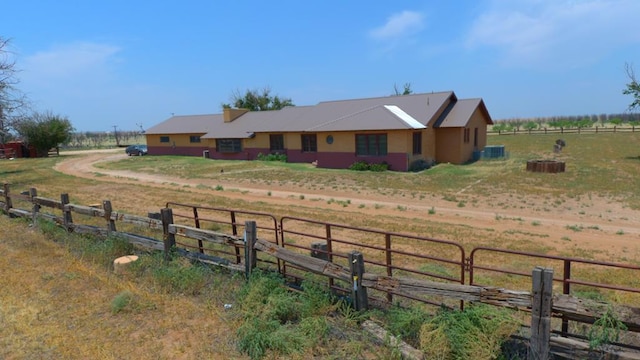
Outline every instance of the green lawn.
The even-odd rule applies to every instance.
[[[99,164],[103,169],[122,169],[161,174],[170,174],[185,178],[200,179],[215,179],[224,176],[224,180],[242,183],[257,183],[304,187],[321,190],[326,189],[360,191],[367,189],[386,195],[401,192],[417,194],[424,193],[439,193],[451,197],[462,189],[473,186],[475,194],[487,195],[499,193],[522,196],[541,195],[559,199],[598,195],[622,202],[634,209],[640,208],[640,179],[637,175],[640,168],[640,133],[608,133],[604,134],[566,134],[561,137],[568,144],[559,155],[553,152],[553,145],[559,135],[517,135],[489,136],[489,145],[504,145],[508,156],[505,160],[484,160],[463,166],[446,164],[441,164],[420,173],[404,173],[390,172],[378,173],[341,170],[318,169],[308,164],[290,164],[277,162],[212,160],[195,157],[167,156],[150,156],[134,161],[127,159],[116,162]],[[532,173],[525,171],[527,159],[554,159],[566,162],[566,172],[559,174]]]

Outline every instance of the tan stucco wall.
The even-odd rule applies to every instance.
[[[487,128],[487,119],[482,111],[478,108],[474,112],[471,117],[466,128],[469,128],[469,143],[464,143],[464,128],[441,128],[437,129],[436,160],[441,163],[448,162],[458,164],[466,163],[473,158],[473,152],[477,150],[480,151],[486,146],[487,136],[486,132]],[[474,144],[475,129],[478,128],[477,148]]]
[[[425,131],[423,141],[424,159],[428,161],[434,161],[436,158],[436,133],[434,128],[430,127]]]
[[[270,139],[269,135],[272,133],[257,133],[254,138],[249,138],[243,139],[243,148],[264,148],[268,149],[270,146]],[[285,149],[287,146],[287,140],[286,135],[284,139],[285,145]]]
[[[355,132],[322,132],[316,133],[318,152],[355,152],[355,135],[360,133],[373,134],[387,134],[388,150],[389,153],[400,153],[405,152],[410,154],[412,151],[412,137],[413,131],[398,130],[396,131],[377,131]],[[270,140],[269,135],[279,133],[259,133],[252,139],[245,139],[243,145],[247,148],[270,148]],[[301,150],[301,137],[302,133],[284,133],[284,144],[286,149],[291,150]],[[330,134],[333,138],[333,144],[327,144],[327,138]],[[423,148],[427,142],[423,137]]]
[[[204,132],[200,134],[158,134],[146,135],[146,142],[148,146],[163,147],[198,147],[209,146],[210,142],[206,139],[201,139],[201,143],[190,143],[190,136],[203,136]],[[167,136],[169,137],[169,142],[160,142],[160,137]],[[215,141],[213,142],[214,146],[215,146]]]
[[[487,120],[482,111],[478,107],[473,114],[469,123],[469,127],[471,128],[471,145],[473,145],[473,140],[474,128],[478,128],[478,150],[482,150],[486,146],[487,140]]]
[[[463,141],[463,132],[462,128],[437,128],[436,160],[440,163],[453,163],[457,164],[461,162],[461,144]]]

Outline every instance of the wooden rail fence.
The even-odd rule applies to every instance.
[[[487,135],[512,135],[525,134],[529,135],[542,134],[564,134],[575,133],[580,134],[584,133],[587,134],[610,133],[624,133],[635,132],[635,126],[627,127],[620,127],[616,126],[610,127],[600,127],[596,126],[594,127],[582,127],[584,128],[576,127],[566,128],[562,127],[552,128],[524,129],[515,128],[507,130],[491,130],[487,131]]]
[[[161,208],[159,220],[153,216],[137,216],[114,211],[108,199],[97,205],[87,206],[70,203],[68,194],[62,194],[58,200],[38,196],[36,188],[17,194],[11,193],[9,185],[5,183],[0,193],[0,209],[11,217],[30,218],[34,223],[42,219],[54,222],[71,232],[106,236],[111,234],[126,238],[130,243],[148,249],[164,251],[169,259],[169,252],[175,252],[191,259],[245,273],[247,279],[258,265],[258,252],[314,273],[349,284],[353,305],[358,310],[366,309],[368,305],[367,289],[403,294],[410,298],[435,296],[455,299],[473,303],[481,303],[523,310],[531,313],[530,336],[528,340],[529,359],[548,359],[552,354],[572,359],[580,359],[592,356],[594,352],[584,340],[553,335],[550,327],[552,314],[558,314],[577,321],[592,323],[611,311],[631,332],[640,332],[640,309],[623,306],[612,308],[607,303],[577,298],[569,295],[552,293],[553,269],[537,267],[532,271],[532,291],[517,291],[494,287],[437,282],[407,277],[381,275],[365,271],[363,254],[356,251],[348,252],[349,267],[345,267],[327,260],[306,255],[287,249],[280,245],[259,238],[255,221],[246,221],[243,237],[184,225],[173,224],[172,208]],[[177,236],[222,246],[228,246],[244,250],[244,256],[240,263],[195,251],[175,248]],[[605,357],[620,359],[640,359],[640,353],[621,346],[609,346],[598,351]],[[162,239],[118,230],[118,224],[129,224],[144,229],[156,230]],[[74,222],[73,213],[100,219],[105,226],[87,225]],[[31,204],[30,209],[17,208],[12,205],[16,202],[27,202]],[[50,209],[46,213],[43,208]]]

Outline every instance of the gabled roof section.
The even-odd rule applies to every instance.
[[[144,134],[196,134],[200,133],[204,134],[220,127],[224,123],[222,114],[212,114],[208,115],[198,115],[178,116],[174,116],[146,130]]]
[[[309,132],[328,131],[343,131],[366,130],[384,130],[407,129],[423,129],[427,127],[395,105],[378,105],[352,114],[350,114],[303,130]]]
[[[147,130],[145,134],[204,134],[203,138],[215,139],[224,138],[247,138],[256,133],[265,133],[339,131],[401,130],[406,129],[423,129],[429,127],[461,127],[466,125],[476,108],[480,108],[485,114],[489,123],[493,123],[481,99],[458,100],[453,91],[440,92],[321,102],[314,106],[303,106],[287,107],[281,110],[246,112],[230,122],[224,122],[222,114],[208,115],[174,116]]]
[[[437,114],[439,110],[453,94],[452,90],[444,92],[430,93],[358,99],[321,102],[315,108],[308,121],[317,124],[322,124],[326,122],[343,118],[377,106],[394,105],[413,118],[426,126],[431,119]],[[343,129],[346,130],[373,130],[366,127]],[[373,121],[369,121],[371,127]]]
[[[294,106],[292,107],[286,107],[280,110],[262,111],[253,111],[242,115],[231,122],[226,123],[210,131],[201,138],[249,138],[253,133],[266,132],[276,132],[299,131],[300,122],[305,119],[305,115],[315,107],[313,106]]]
[[[465,127],[468,123],[476,109],[480,109],[484,114],[488,124],[493,124],[493,122],[482,99],[478,98],[474,99],[468,99],[458,100],[447,113],[444,113],[441,119],[437,123],[435,127],[442,128]]]

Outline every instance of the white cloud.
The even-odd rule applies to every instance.
[[[383,26],[376,28],[370,31],[370,36],[377,40],[385,40],[396,39],[413,34],[420,31],[424,26],[424,17],[421,13],[413,11],[406,11],[406,10],[399,13],[391,15]]]
[[[112,45],[83,42],[69,44],[54,47],[50,50],[38,52],[26,58],[24,76],[33,81],[70,80],[82,80],[81,75],[98,76],[108,71],[109,65],[117,60],[116,56],[121,50],[120,48]],[[84,78],[85,81],[89,79]]]
[[[473,22],[466,41],[467,46],[472,49],[487,47],[495,48],[503,52],[505,63],[512,65],[534,66],[554,64],[562,66],[578,66],[596,61],[615,49],[640,43],[640,33],[636,30],[637,16],[640,12],[640,0],[587,0],[579,1],[557,0],[536,0],[514,1],[497,0],[491,2],[486,11]]]

